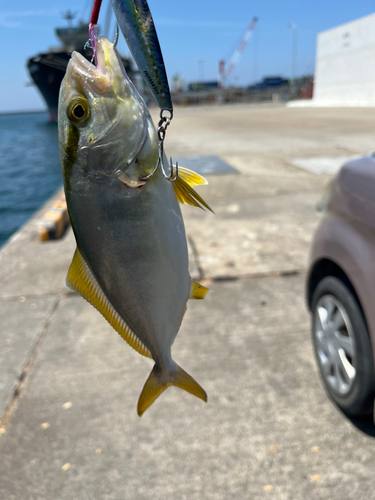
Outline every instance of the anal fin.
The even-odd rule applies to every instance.
[[[69,269],[66,281],[67,286],[79,294],[97,309],[126,342],[138,352],[144,356],[152,358],[150,351],[147,348],[138,338],[121,317],[111,304],[98,283],[78,248],[77,247],[72,262]]]

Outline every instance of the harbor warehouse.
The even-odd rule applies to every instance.
[[[314,100],[316,105],[325,105],[330,106],[335,105],[364,106],[368,105],[375,106],[375,14],[371,15],[318,34],[315,79]]]

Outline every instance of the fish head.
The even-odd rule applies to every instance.
[[[158,144],[156,131],[144,101],[127,75],[119,55],[113,44],[103,36],[97,39],[97,66],[95,66],[77,52],[73,52],[61,85],[59,101],[59,141],[64,165],[64,158],[68,160],[70,170],[73,163],[84,172],[97,175],[114,176],[127,175],[141,178],[148,175],[155,167],[158,155]]]

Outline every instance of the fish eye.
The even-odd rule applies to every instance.
[[[73,114],[75,118],[80,119],[84,117],[85,115],[85,111],[83,107],[79,104],[77,104],[72,110],[72,114]]]
[[[78,124],[82,124],[86,123],[90,116],[90,108],[87,100],[82,97],[78,97],[73,99],[69,105],[67,113],[69,119],[74,122]]]

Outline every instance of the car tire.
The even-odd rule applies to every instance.
[[[312,335],[315,354],[321,377],[329,396],[344,413],[351,416],[363,416],[372,413],[375,393],[375,380],[373,355],[367,327],[361,308],[349,282],[338,277],[328,276],[321,280],[314,291],[312,302]]]

